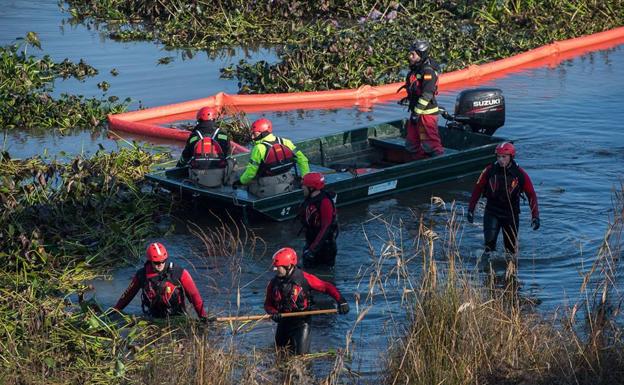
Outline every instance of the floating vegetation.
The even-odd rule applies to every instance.
[[[66,59],[60,62],[55,62],[47,55],[40,58],[28,53],[29,48],[42,49],[36,33],[29,32],[25,39],[17,39],[15,43],[0,48],[0,119],[0,126],[7,129],[22,128],[56,128],[62,132],[71,128],[82,128],[93,129],[101,125],[108,114],[124,112],[131,99],[127,99],[122,103],[118,103],[118,98],[112,95],[106,99],[89,98],[79,95],[62,94],[58,99],[51,96],[55,80],[73,78],[80,81],[98,74],[98,70],[81,60],[77,64]],[[111,85],[103,80],[97,87],[106,92]]]
[[[248,144],[252,142],[251,133],[251,123],[247,117],[246,113],[237,109],[226,106],[219,116],[216,122],[216,125],[219,129],[227,131],[231,137],[233,141],[239,144],[244,145]],[[195,123],[184,123],[180,124],[174,124],[170,126],[180,129],[185,129],[191,131],[195,128]]]
[[[167,56],[160,58],[157,60],[157,64],[160,65],[164,65],[169,64],[173,62],[175,58],[171,56]]]
[[[402,81],[402,70],[407,66],[406,49],[415,38],[423,38],[432,41],[432,55],[449,71],[506,57],[555,41],[598,32],[624,25],[624,10],[621,0],[589,2],[550,0],[541,2],[506,0],[501,1],[481,0],[466,2],[437,1],[433,2],[352,0],[309,2],[286,1],[252,2],[237,0],[206,2],[179,0],[170,3],[114,0],[68,0],[69,10],[75,21],[95,20],[104,22],[114,35],[120,29],[133,31],[145,39],[158,40],[170,47],[189,47],[212,50],[233,45],[269,44],[278,46],[279,62],[271,64],[264,61],[250,62],[244,59],[236,65],[222,69],[222,76],[239,79],[239,93],[293,92],[348,88]]]
[[[92,268],[109,266],[112,261],[119,263],[136,259],[143,252],[132,245],[154,233],[154,209],[160,204],[153,194],[146,194],[141,190],[144,183],[143,176],[155,162],[163,159],[165,155],[152,154],[135,147],[110,153],[100,150],[91,158],[77,157],[65,164],[57,160],[47,162],[39,157],[23,160],[11,159],[9,154],[5,152],[0,159],[0,248],[5,254],[5,270],[18,271],[30,271],[84,263]]]

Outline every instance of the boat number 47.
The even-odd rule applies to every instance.
[[[289,206],[290,207],[286,207],[281,210],[281,216],[286,216],[290,214],[291,207]]]

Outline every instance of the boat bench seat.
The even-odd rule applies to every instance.
[[[326,167],[316,164],[311,163],[309,164],[310,170],[310,172],[317,172],[325,174],[337,172],[334,169]]]
[[[404,163],[412,161],[411,154],[406,150],[405,143],[405,139],[400,137],[377,138],[373,137],[368,139],[369,143],[371,147],[377,148],[383,151],[383,160],[387,162],[396,163]]]
[[[411,161],[411,157],[405,147],[405,139],[398,137],[391,137],[387,138],[368,138],[370,145],[383,150],[384,152],[384,158],[388,161],[401,163],[404,162]],[[444,150],[444,155],[455,154],[459,151],[454,149],[445,147]]]
[[[390,137],[388,138],[368,138],[370,145],[378,148],[392,150],[406,150],[405,145],[405,139],[400,137]]]

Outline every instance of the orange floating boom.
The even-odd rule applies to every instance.
[[[355,106],[367,108],[378,102],[390,100],[397,100],[405,96],[405,91],[396,92],[403,83],[394,83],[380,86],[365,85],[355,89],[273,94],[231,95],[221,92],[206,98],[108,116],[109,129],[128,132],[135,134],[179,141],[185,141],[191,132],[161,126],[157,124],[184,119],[194,119],[195,112],[205,106],[232,108],[247,112],[278,110],[333,108]],[[512,72],[546,65],[553,66],[557,65],[562,61],[591,51],[604,49],[624,43],[624,26],[610,30],[581,37],[556,42],[507,58],[480,65],[472,65],[464,69],[442,74],[439,83],[440,90],[448,90],[503,76]],[[239,145],[238,151],[248,151]]]

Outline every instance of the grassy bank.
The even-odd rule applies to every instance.
[[[48,160],[37,157],[23,160],[13,159],[5,151],[0,157],[0,254],[4,263],[0,275],[0,312],[3,322],[0,331],[0,384],[161,384],[174,382],[182,384],[302,384],[314,378],[303,359],[277,364],[271,351],[254,350],[241,354],[228,337],[228,329],[178,320],[171,324],[155,323],[114,313],[103,313],[95,301],[81,300],[89,289],[84,282],[109,272],[118,266],[143,259],[145,241],[164,232],[159,224],[169,212],[171,202],[156,195],[144,180],[144,173],[165,157],[132,146],[110,153],[98,152],[89,158],[77,157],[66,161]],[[265,249],[260,238],[229,220],[208,229],[192,226],[191,230],[205,246],[205,259],[226,254],[232,265],[228,266],[235,282],[243,249]]]
[[[95,129],[104,124],[107,114],[124,112],[130,100],[120,101],[114,95],[107,98],[87,98],[81,95],[64,94],[56,98],[51,96],[55,81],[73,78],[80,81],[98,74],[98,70],[82,61],[75,63],[66,59],[57,63],[47,55],[39,58],[31,53],[41,49],[41,44],[36,34],[30,31],[25,38],[16,40],[13,44],[0,47],[0,118],[0,127],[7,129],[23,128],[30,129],[43,129],[54,128],[62,132],[72,128]],[[107,82],[102,82],[97,85],[105,92],[108,87]]]
[[[503,1],[480,0],[469,2],[438,1],[434,2],[349,0],[313,2],[291,2],[287,1],[253,2],[234,0],[214,2],[179,0],[170,3],[137,1],[105,0],[92,1],[68,0],[68,11],[76,23],[94,21],[102,24],[113,38],[157,40],[171,47],[188,47],[211,50],[237,45],[271,44],[277,46],[279,61],[275,63],[242,61],[237,65],[222,69],[223,76],[238,78],[240,93],[288,92],[351,88],[366,84],[375,85],[403,80],[400,73],[406,66],[406,49],[416,37],[427,39],[432,42],[432,55],[449,71],[510,56],[554,41],[598,32],[624,25],[624,9],[621,0],[590,2],[572,0],[526,1],[507,0]]]
[[[624,357],[620,308],[622,236],[624,221],[624,198],[617,192],[611,223],[591,267],[583,270],[582,301],[551,315],[538,314],[535,305],[518,291],[513,266],[504,274],[483,283],[483,276],[462,266],[458,241],[462,223],[451,207],[445,223],[435,225],[421,219],[418,227],[409,229],[389,223],[380,248],[371,247],[371,262],[357,273],[363,286],[353,309],[359,312],[345,343],[327,362],[328,373],[321,376],[311,371],[309,363],[317,355],[277,362],[271,347],[237,346],[231,333],[243,333],[254,325],[204,325],[188,322],[160,325],[129,317],[107,316],[88,302],[76,301],[87,288],[84,282],[123,263],[141,260],[145,241],[162,232],[157,223],[162,219],[153,213],[168,213],[170,201],[159,198],[143,180],[144,173],[162,158],[138,148],[127,148],[111,154],[100,152],[89,158],[78,157],[65,162],[40,159],[13,160],[5,152],[0,159],[0,248],[5,266],[0,272],[0,313],[4,322],[0,332],[0,382],[7,384],[161,384],[174,382],[184,384],[334,384],[357,383],[360,379],[348,370],[354,346],[365,346],[367,336],[353,332],[372,306],[379,306],[387,295],[400,296],[407,312],[407,323],[396,313],[384,323],[401,332],[388,348],[387,362],[380,366],[380,381],[389,384],[522,384],[533,383],[592,384],[621,383]],[[244,251],[255,249],[265,253],[264,242],[229,219],[207,229],[191,225],[190,232],[199,238],[205,250],[199,253],[209,259],[222,254],[231,263],[218,274],[231,274],[232,292],[240,294],[239,274]]]
[[[0,304],[3,326],[0,330],[0,383],[108,383],[113,378],[122,378],[128,366],[123,364],[130,347],[139,341],[143,344],[158,338],[154,328],[124,325],[114,326],[97,316],[94,312],[75,303],[77,296],[87,289],[84,282],[126,261],[135,260],[143,253],[143,245],[147,237],[159,233],[154,212],[167,212],[167,203],[142,191],[144,174],[152,164],[162,158],[138,148],[132,148],[110,153],[99,152],[90,158],[77,157],[67,162],[45,160],[38,157],[24,160],[13,160],[5,151],[0,158],[0,247],[3,263],[0,278],[2,293]]]

